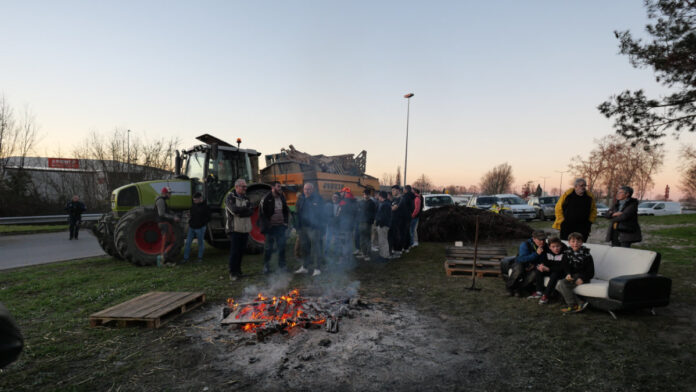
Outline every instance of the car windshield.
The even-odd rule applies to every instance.
[[[639,204],[638,208],[650,208],[654,207],[656,203],[650,202],[646,202]]]
[[[526,204],[521,198],[517,197],[498,197],[498,202],[509,205],[513,205]]]
[[[479,205],[489,205],[494,203],[495,201],[496,200],[492,197],[479,197],[478,199],[477,197],[476,204]]]
[[[427,196],[424,198],[425,206],[431,207],[435,207],[449,205],[453,204],[452,198],[449,196],[433,196],[427,197]]]
[[[543,197],[539,199],[540,204],[554,204],[557,202],[558,198],[556,197]]]

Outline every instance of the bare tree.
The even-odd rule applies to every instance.
[[[512,172],[512,168],[508,163],[504,163],[497,166],[485,174],[481,179],[480,187],[481,193],[488,194],[495,194],[509,192],[514,179]]]
[[[648,149],[637,146],[632,146],[630,142],[616,135],[610,135],[595,141],[596,147],[590,153],[587,159],[583,159],[579,156],[575,157],[568,167],[576,177],[581,177],[587,180],[589,189],[600,199],[604,194],[608,198],[613,196],[617,187],[623,185],[632,185],[635,190],[635,197],[642,199],[650,189],[654,187],[654,176],[662,166],[664,161],[664,151],[662,147],[655,147]]]
[[[429,177],[424,174],[422,174],[417,180],[413,182],[412,186],[418,189],[422,191],[420,192],[427,192],[431,190],[433,186],[431,181]]]
[[[395,183],[392,185],[401,185],[401,179],[400,166],[397,166],[397,168],[395,178]]]
[[[24,167],[25,159],[27,156],[33,149],[38,140],[38,126],[36,125],[35,116],[28,107],[25,107],[19,124],[17,130],[17,151],[20,155],[20,161],[19,165],[22,169]]]
[[[692,146],[683,146],[680,152],[680,155],[682,163],[680,167],[682,173],[680,187],[685,193],[686,199],[691,200],[696,199],[696,149]]]
[[[395,184],[395,178],[394,174],[388,173],[383,173],[382,177],[380,181],[380,185],[386,186],[390,186]]]
[[[18,135],[13,114],[13,110],[7,102],[5,96],[0,94],[0,183],[4,178],[5,172],[5,168],[8,162],[9,157],[13,156],[16,149],[17,139],[17,135]]]

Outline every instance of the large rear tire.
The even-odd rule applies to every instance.
[[[156,265],[157,257],[160,253],[162,237],[158,224],[158,215],[152,208],[138,207],[127,212],[115,226],[115,241],[116,247],[122,256],[132,264],[140,266]],[[178,260],[184,241],[184,235],[182,227],[177,224],[172,224],[173,234],[171,245],[165,253],[165,261],[174,262]]]
[[[100,246],[108,255],[119,259],[123,259],[116,247],[114,239],[114,231],[116,219],[112,211],[108,213],[103,214],[97,222],[92,228],[93,233],[97,239]]]
[[[254,211],[251,217],[252,226],[252,230],[249,234],[246,252],[252,254],[258,254],[263,252],[265,240],[265,235],[260,230],[258,225],[259,211],[259,205],[264,196],[270,192],[271,188],[265,184],[254,184],[248,189],[246,193],[254,207]]]

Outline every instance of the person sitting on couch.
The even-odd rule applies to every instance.
[[[536,282],[535,280],[536,292],[528,299],[539,299],[539,304],[548,304],[550,294],[554,291],[557,283],[563,276],[564,271],[563,260],[563,255],[567,247],[558,237],[554,237],[548,240],[547,248],[542,258],[543,259],[536,267]],[[545,288],[544,284],[544,278],[549,275],[549,283]]]
[[[593,259],[588,248],[583,245],[583,235],[577,232],[569,233],[569,243],[570,247],[564,252],[563,259],[565,279],[561,280],[557,283],[556,288],[561,294],[568,305],[560,310],[564,313],[572,313],[581,312],[587,307],[588,303],[584,301],[574,293],[574,288],[583,284],[589,283],[594,275],[594,264]]]
[[[541,230],[537,230],[532,233],[532,238],[525,241],[520,245],[518,253],[513,263],[510,267],[512,271],[506,282],[506,288],[510,297],[516,294],[521,297],[523,293],[536,279],[536,265],[543,261],[544,251],[545,247],[546,233]]]

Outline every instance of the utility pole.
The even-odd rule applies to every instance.
[[[563,193],[562,180],[564,172],[565,173],[570,171],[568,170],[564,171],[555,171],[561,174],[560,178],[559,189],[559,195],[560,197]]]
[[[130,134],[131,130],[129,128],[127,131],[127,175],[129,182],[130,180],[130,144],[129,140],[130,138]]]
[[[543,184],[542,195],[540,196],[544,196],[545,193],[547,193],[546,186],[545,188],[545,183],[547,178],[551,178],[547,176],[541,176],[543,177],[539,177],[543,179],[543,182],[544,186]]]
[[[403,182],[404,186],[407,185],[406,179],[407,171],[407,167],[408,145],[408,134],[409,126],[410,104],[410,98],[414,96],[414,94],[413,93],[409,93],[403,96],[406,98],[408,103],[407,104],[407,113],[406,136],[405,158],[404,171],[404,175]]]

